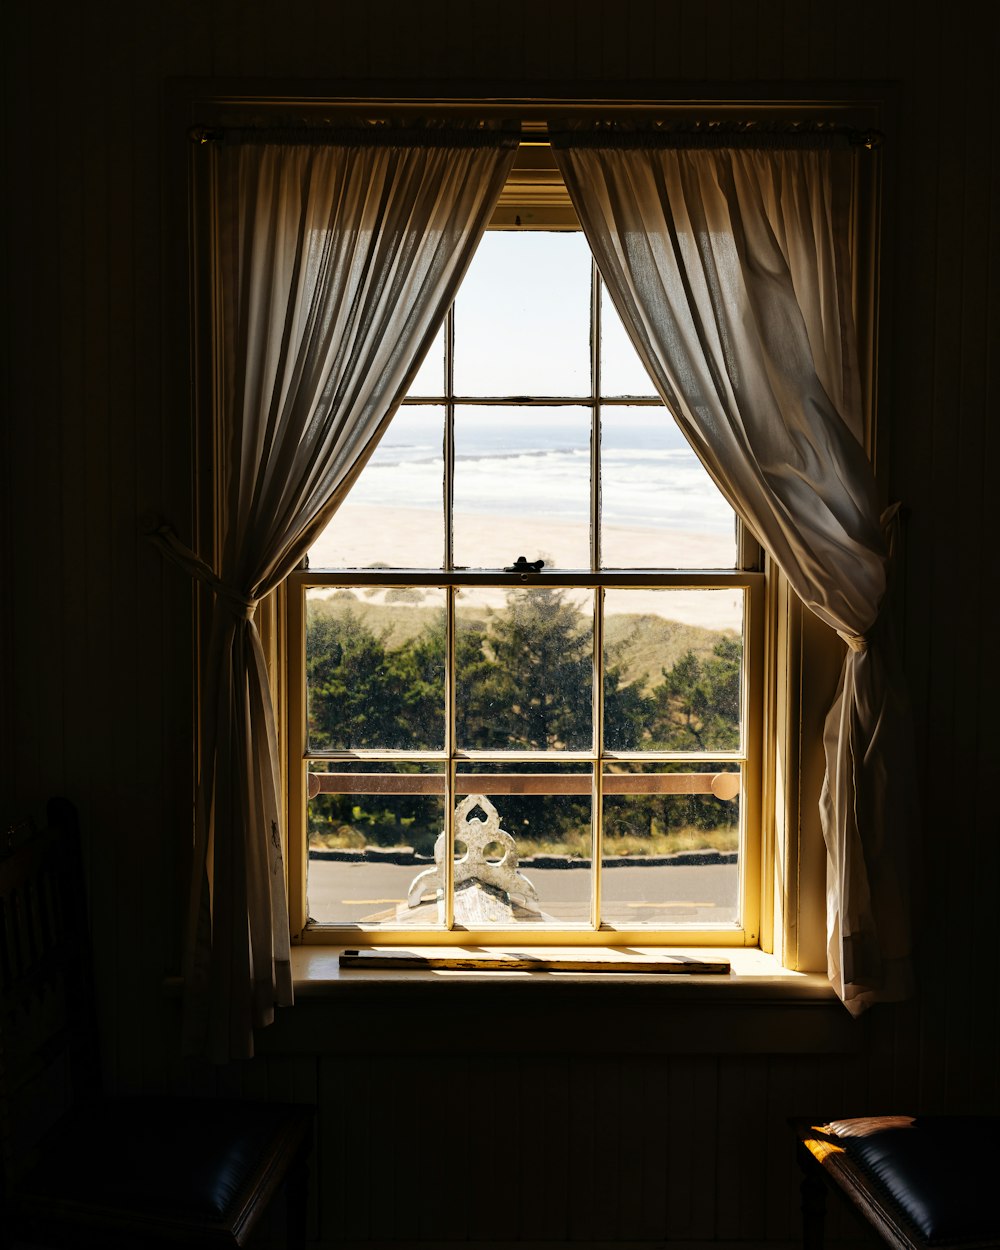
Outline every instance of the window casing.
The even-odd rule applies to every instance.
[[[747,654],[761,661],[748,667],[748,696],[762,710],[757,741],[748,745],[762,764],[757,798],[745,813],[760,835],[748,841],[757,863],[744,862],[745,941],[752,942],[751,913],[757,910],[760,946],[789,968],[805,971],[825,969],[825,850],[816,809],[823,775],[822,722],[836,686],[843,644],[800,605],[781,575],[743,534],[739,566],[758,581],[748,622]],[[190,198],[177,206],[178,231],[190,236],[191,305],[177,307],[177,324],[190,326],[194,366],[193,438],[197,462],[197,497],[193,524],[199,551],[212,562],[219,548],[219,510],[222,498],[218,427],[221,357],[213,326],[218,283],[213,264],[211,189],[201,161],[190,161]],[[284,789],[288,799],[286,858],[293,939],[313,942],[337,942],[337,931],[307,925],[304,725],[302,588],[306,585],[337,580],[313,571],[299,573],[258,607],[257,621],[267,655],[283,747]],[[884,126],[880,102],[850,97],[780,101],[671,102],[651,98],[554,105],[500,97],[495,104],[465,99],[435,99],[432,106],[443,114],[522,116],[524,131],[543,130],[549,116],[643,116],[700,124],[740,117],[752,121],[838,122],[864,132]],[[848,241],[856,261],[855,313],[864,376],[867,442],[873,460],[882,461],[876,416],[879,241],[881,190],[878,165],[871,165],[858,189],[854,236]],[[262,96],[220,97],[183,87],[175,103],[181,134],[192,117],[205,125],[193,136],[203,143],[214,127],[290,123],[312,118],[320,125],[357,116],[357,98],[298,100],[291,114],[286,103]],[[544,148],[528,147],[529,160],[518,163],[493,220],[498,228],[545,226],[571,228],[574,218],[564,190],[552,187]],[[413,101],[405,87],[367,102],[371,115],[427,116],[428,99]],[[408,936],[407,943],[464,944],[470,935],[459,932]],[[717,940],[711,934],[674,929],[663,938],[672,945]],[[365,934],[343,931],[352,944],[399,941],[379,932]],[[552,934],[519,930],[511,937],[521,945],[553,941]],[[601,945],[612,939],[600,932],[575,932],[573,941]],[[198,601],[196,645],[205,641],[205,616]],[[178,186],[183,186],[186,152],[177,146]],[[631,937],[651,944],[652,934],[641,930]],[[196,699],[194,732],[199,733],[201,710]],[[612,940],[633,940],[623,928]],[[440,573],[432,580],[441,585],[450,580]]]

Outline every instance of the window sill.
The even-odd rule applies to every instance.
[[[291,963],[296,996],[300,998],[367,996],[394,988],[440,988],[447,984],[496,990],[501,986],[531,987],[546,993],[563,990],[650,991],[675,997],[727,1001],[809,1001],[836,1004],[836,997],[825,974],[796,972],[782,967],[775,958],[755,948],[707,948],[677,947],[665,952],[660,948],[628,948],[636,954],[671,953],[695,958],[716,957],[730,962],[730,974],[617,973],[552,971],[541,968],[532,971],[348,968],[339,967],[342,946],[301,945],[293,948]],[[457,955],[462,949],[454,947],[407,947],[402,943],[392,949],[428,955]],[[532,947],[532,953],[544,957],[546,947]]]
[[[730,975],[615,974],[551,972],[340,969],[338,947],[303,946],[292,949],[296,1007],[278,1013],[275,1025],[258,1033],[257,1049],[262,1054],[345,1053],[391,1056],[447,1053],[456,1049],[491,1054],[719,1054],[830,1054],[861,1050],[867,1030],[865,1021],[855,1021],[837,999],[824,975],[791,972],[757,949],[712,950],[731,960]]]

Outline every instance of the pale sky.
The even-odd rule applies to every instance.
[[[455,392],[464,395],[587,395],[590,390],[589,314],[591,281],[591,255],[582,232],[527,232],[492,231],[485,234],[456,299]],[[603,394],[654,396],[655,391],[605,292],[602,304]],[[443,336],[428,354],[410,395],[439,395],[443,384]]]

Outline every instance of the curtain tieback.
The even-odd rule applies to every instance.
[[[147,529],[147,537],[156,545],[163,555],[196,579],[209,586],[221,602],[225,603],[235,616],[250,621],[253,617],[259,600],[249,598],[225,582],[199,557],[179,539],[171,526],[165,523],[153,522],[153,528]]]
[[[900,527],[900,502],[894,502],[881,513],[880,524],[886,537],[887,552],[888,558],[891,564],[897,546]],[[868,650],[868,641],[865,636],[837,630],[838,634],[853,652],[863,653]]]

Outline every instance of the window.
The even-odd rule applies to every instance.
[[[538,229],[567,213],[516,212],[503,202],[497,218],[514,227],[487,232],[440,336],[351,494],[288,587],[291,839],[303,852],[291,899],[307,937],[362,942],[604,942],[757,944],[760,912],[761,700],[764,581],[759,555],[658,399],[605,293],[581,231]]]
[[[737,536],[727,557],[680,557],[676,543],[656,567],[641,569],[633,546],[615,548],[614,491],[634,512],[618,529],[646,528],[635,474],[682,445],[619,455],[616,480],[614,434],[644,420],[661,435],[670,428],[593,274],[581,297],[588,338],[582,384],[543,379],[510,392],[463,380],[460,371],[469,342],[462,318],[489,235],[442,336],[354,492],[304,568],[261,602],[256,615],[271,678],[288,801],[286,861],[293,940],[390,942],[467,943],[472,935],[455,924],[454,861],[444,857],[443,915],[428,918],[438,889],[423,894],[420,921],[392,929],[417,877],[434,867],[430,833],[455,840],[456,814],[474,780],[497,811],[500,828],[514,836],[519,872],[537,887],[556,860],[581,901],[565,928],[519,915],[510,940],[554,944],[563,935],[579,942],[758,943],[788,968],[809,971],[826,967],[826,851],[818,814],[824,775],[823,726],[841,672],[843,643],[800,604],[781,573],[729,517],[718,532]],[[604,732],[610,693],[649,693],[611,651],[612,625],[642,593],[674,606],[707,599],[719,592],[742,596],[743,615],[728,633],[740,646],[738,747],[655,745],[651,727],[635,751]],[[883,119],[878,101],[655,101],[547,102],[524,100],[412,99],[407,91],[366,101],[366,118],[521,118],[522,148],[493,218],[494,229],[529,246],[533,231],[580,239],[571,205],[543,140],[552,119],[633,119],[691,126],[815,125],[877,136]],[[576,612],[575,646],[589,627],[590,682],[572,710],[579,717],[589,689],[591,739],[523,750],[463,745],[461,716],[476,710],[467,673],[468,612],[491,595],[494,628],[511,591],[537,607],[542,589]],[[193,548],[214,569],[221,565],[226,474],[221,398],[225,389],[213,166],[194,158],[191,187],[193,426],[197,471]],[[605,814],[662,811],[646,823],[649,834],[662,835],[670,787],[709,783],[676,780],[684,774],[739,776],[739,796],[716,800],[738,845],[725,851],[731,910],[690,908],[709,897],[627,893],[614,916],[612,883],[642,884],[637,864],[676,884],[681,866],[644,859]],[[570,524],[566,497],[549,492],[544,511],[529,512],[520,492],[536,475],[520,471],[545,455],[536,444],[476,483],[462,441],[487,409],[512,423],[544,409],[573,434],[573,447],[560,445],[566,464],[588,464],[582,513],[580,480],[568,478],[584,558],[555,545],[556,522]],[[324,715],[306,643],[308,623],[349,607],[369,624],[376,646],[328,675],[327,704],[343,696],[358,725],[379,719],[361,704],[351,665],[370,678],[373,662],[383,663],[381,726],[443,726],[439,745],[417,747],[412,736],[334,747],[307,719]],[[880,164],[859,162],[844,242],[851,251],[868,449],[877,452],[876,344]],[[228,130],[357,124],[356,98],[283,101],[207,97],[184,85],[177,114],[206,122],[190,132],[200,152]],[[534,812],[578,817],[576,846],[538,850],[556,827],[534,818],[534,840],[507,815],[514,789],[528,784],[517,774],[547,778]],[[419,516],[420,526],[395,526],[394,538],[426,544],[420,558],[389,549],[333,555],[335,544],[386,532],[389,508]],[[463,512],[498,502],[480,493],[501,482],[506,512],[485,534],[498,540],[487,554],[469,553]],[[442,625],[421,653],[410,647],[408,698],[401,697],[399,623],[411,629],[434,610]],[[213,605],[207,593],[197,604],[198,689],[205,686]],[[416,463],[404,486],[393,487],[388,458],[407,440]],[[655,645],[645,657],[647,681],[656,684],[679,657],[655,655]],[[532,359],[549,357],[551,317],[540,335],[525,335]],[[503,572],[521,554],[549,561],[538,575]],[[494,361],[515,356],[499,320],[492,328]],[[423,456],[416,455],[431,418],[439,422]],[[481,938],[503,944],[504,929],[487,925]],[[640,613],[647,640],[659,613]],[[497,656],[487,648],[471,654],[485,665]],[[205,708],[197,703],[195,733],[202,733]],[[529,912],[535,900],[521,894],[512,901]],[[713,656],[691,647],[699,665]]]

